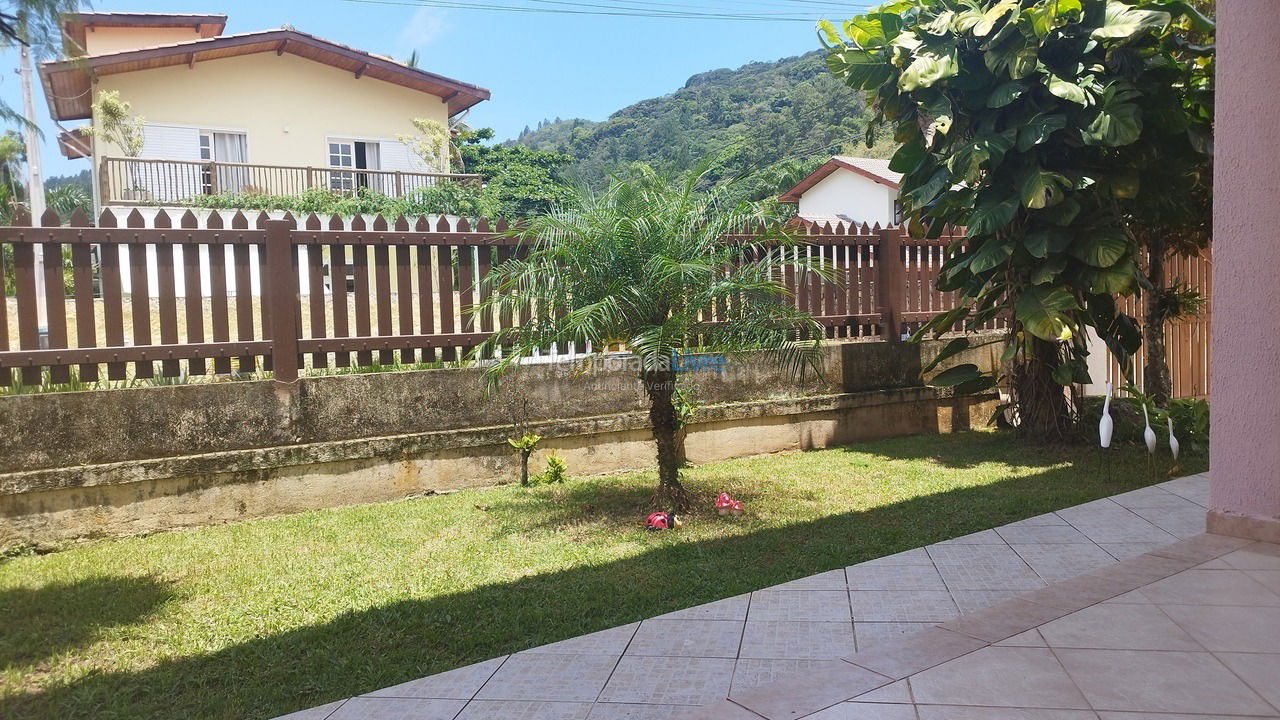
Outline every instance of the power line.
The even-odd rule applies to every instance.
[[[755,13],[733,13],[713,11],[709,7],[701,11],[671,11],[638,7],[603,5],[595,3],[572,2],[568,0],[528,0],[534,2],[567,7],[534,7],[513,5],[469,3],[462,0],[344,0],[366,4],[470,10],[555,14],[713,20],[750,21],[813,22],[815,16],[792,13],[767,14]],[[849,8],[845,12],[856,13],[857,9]]]

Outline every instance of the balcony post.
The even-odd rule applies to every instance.
[[[217,163],[211,161],[208,166],[210,177],[210,194],[215,196],[219,191],[218,184]]]
[[[395,171],[395,197],[403,197],[403,192],[402,171]]]

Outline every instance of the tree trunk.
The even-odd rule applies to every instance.
[[[1059,442],[1074,439],[1075,422],[1071,406],[1066,395],[1066,389],[1053,378],[1053,371],[1061,362],[1060,348],[1055,344],[1034,337],[1027,356],[1016,361],[1011,373],[1011,381],[1018,420],[1018,432],[1022,437],[1042,442]]]
[[[520,485],[528,487],[529,483],[529,460],[533,449],[523,450],[520,451],[521,465]]]
[[[678,422],[673,400],[676,383],[675,372],[670,370],[641,372],[641,379],[651,404],[649,414],[657,452],[659,479],[658,498],[671,504],[674,510],[682,510],[688,507],[688,496],[679,479],[680,458],[679,445],[677,438]]]
[[[1172,390],[1167,358],[1165,325],[1160,306],[1162,296],[1166,289],[1164,266],[1165,245],[1164,240],[1153,235],[1147,238],[1148,260],[1147,277],[1152,289],[1145,294],[1145,302],[1143,326],[1145,359],[1143,373],[1143,391],[1157,407],[1167,405]]]

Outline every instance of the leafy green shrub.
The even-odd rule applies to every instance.
[[[521,486],[528,486],[530,483],[528,469],[528,464],[529,458],[536,446],[541,441],[542,437],[533,433],[527,432],[518,438],[508,438],[507,443],[519,452],[521,464],[520,481]]]
[[[567,464],[553,451],[547,456],[547,469],[537,477],[537,482],[545,484],[556,483],[563,483],[567,476]]]
[[[335,192],[325,188],[314,188],[295,195],[274,195],[258,193],[223,193],[193,196],[182,201],[181,205],[194,208],[262,211],[281,210],[300,215],[308,214],[349,216],[359,214],[380,214],[387,217],[445,214],[472,217],[498,217],[504,214],[504,209],[491,191],[475,183],[447,182],[434,186],[415,189],[402,198],[392,197],[367,188],[360,188],[353,194]]]

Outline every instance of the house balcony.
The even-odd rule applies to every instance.
[[[310,190],[321,189],[348,195],[367,189],[391,197],[405,197],[423,189],[450,183],[480,183],[480,176],[475,174],[455,174],[347,168],[264,165],[225,162],[106,157],[100,161],[98,181],[102,206],[202,205],[202,198],[217,195],[251,195],[296,196]]]

